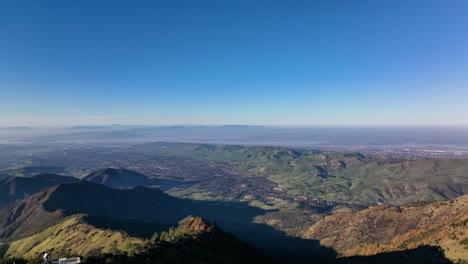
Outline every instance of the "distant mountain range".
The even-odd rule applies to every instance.
[[[30,130],[35,128],[29,127],[21,126],[19,127],[8,127],[2,128],[5,130]]]
[[[451,148],[468,149],[468,129],[464,127],[278,127],[237,125],[215,126],[182,126],[178,125],[172,126],[112,125],[108,126],[85,126],[54,128],[20,128],[0,129],[0,142],[24,142],[49,143],[66,142],[70,143],[85,142],[103,142],[124,143],[165,141],[222,144],[261,145],[292,146],[300,147],[307,146],[322,146],[338,149],[345,147],[359,147],[396,148],[436,146],[440,148]]]

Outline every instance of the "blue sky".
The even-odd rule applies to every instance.
[[[25,1],[0,1],[0,126],[43,125],[143,124],[147,125],[206,124],[210,125],[239,124],[294,126],[351,125],[363,126],[400,125],[468,125],[468,1],[401,0],[365,1],[277,1],[231,0],[197,1],[93,1],[89,0]]]

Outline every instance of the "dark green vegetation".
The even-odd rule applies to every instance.
[[[2,173],[11,178],[0,180],[5,186],[0,194],[10,199],[0,211],[0,251],[8,252],[6,256],[25,256],[29,259],[42,250],[53,248],[59,256],[72,254],[66,250],[73,247],[76,254],[95,258],[88,261],[102,262],[169,263],[188,262],[185,255],[198,259],[197,250],[230,254],[211,247],[221,243],[205,240],[205,235],[183,235],[173,227],[181,220],[190,215],[199,216],[255,246],[284,263],[331,262],[337,254],[343,256],[386,254],[393,259],[391,252],[411,250],[426,244],[445,250],[445,256],[453,260],[467,258],[459,251],[466,247],[465,225],[467,208],[459,198],[455,205],[429,202],[435,200],[445,201],[467,193],[468,163],[466,159],[407,159],[383,156],[365,156],[358,153],[342,153],[278,147],[240,146],[170,143],[153,143],[127,147],[69,148],[64,155],[63,149],[33,153],[24,158],[17,156],[14,166],[3,167]],[[46,188],[61,183],[64,177],[48,174],[33,176],[40,171],[41,165],[45,171],[71,171],[83,181]],[[398,203],[367,210],[363,210],[378,201]],[[36,189],[26,188],[32,180],[41,182]],[[149,241],[155,231],[160,238],[157,243]],[[215,256],[204,256],[204,261],[215,261]],[[376,257],[364,257],[362,261],[381,260]],[[408,209],[410,213],[401,214],[399,207]],[[30,178],[12,178],[11,175],[22,175]],[[9,190],[20,190],[12,197]],[[154,251],[165,258],[154,258]],[[140,185],[159,188],[134,187]],[[101,169],[106,167],[127,169]],[[353,262],[357,259],[340,259]],[[78,181],[70,176],[67,180]],[[14,203],[7,203],[22,198]]]
[[[40,259],[41,251],[37,248],[47,248],[52,257],[79,256],[87,263],[214,263],[269,263],[273,262],[265,254],[233,236],[223,231],[215,225],[207,222],[199,217],[190,217],[183,219],[176,228],[171,227],[160,233],[154,233],[149,239],[136,239],[114,231],[106,230],[91,226],[80,216],[74,218],[68,218],[58,225],[59,229],[54,231],[54,236],[68,242],[60,244],[60,240],[54,238],[52,243],[47,243],[47,238],[37,239],[36,236],[47,235],[48,230],[31,237],[8,244],[3,244],[6,250],[11,254],[21,254],[28,259],[28,263],[41,263]],[[10,256],[6,258],[11,264],[14,260],[18,263],[25,263],[24,259],[14,259]]]
[[[26,259],[22,258],[3,258],[1,259],[0,260],[0,264],[13,264],[11,263],[20,264],[25,264],[29,262]],[[35,261],[31,261],[28,263],[32,263]]]
[[[124,236],[115,236],[119,233],[83,224],[82,220],[67,219],[61,224],[56,236],[61,236],[65,240],[72,241],[67,244],[52,243],[48,249],[52,256],[80,256],[87,263],[214,263],[269,263],[273,261],[260,251],[233,236],[223,231],[215,225],[207,222],[199,217],[189,217],[182,220],[176,228],[171,227],[160,233],[154,233],[149,239],[136,239]],[[23,253],[29,261],[28,263],[40,263],[40,252],[33,252],[27,251]],[[14,242],[9,246],[16,248],[9,251],[18,253],[28,249],[22,248],[22,244],[32,243],[29,238],[19,243]],[[83,256],[83,249],[90,245],[94,247]],[[73,226],[66,223],[75,220]],[[35,240],[34,243],[44,243],[43,241]],[[67,239],[67,234],[75,238]],[[104,235],[93,235],[98,232]],[[8,258],[11,264],[14,259]],[[33,250],[38,248],[33,246]],[[20,258],[19,263],[23,263]]]
[[[174,143],[149,143],[130,147],[78,148],[68,149],[65,156],[62,149],[51,148],[46,151],[35,149],[32,155],[24,156],[25,149],[14,152],[14,158],[6,159],[4,175],[20,175],[29,176],[41,166],[49,170],[71,172],[62,175],[84,176],[91,172],[110,167],[126,168],[148,176],[142,176],[129,185],[123,176],[114,183],[107,181],[111,187],[126,187],[138,185],[150,186],[156,184],[162,189],[176,196],[199,199],[257,200],[264,202],[275,200],[293,200],[295,196],[303,196],[294,199],[319,198],[335,202],[351,202],[365,204],[381,201],[402,203],[402,202],[446,200],[468,193],[468,159],[416,158],[399,158],[387,156],[365,155],[358,153],[344,153],[280,147],[254,146],[238,146]],[[106,182],[105,170],[96,173],[100,175],[94,182]],[[21,164],[27,166],[22,169]]]
[[[358,153],[348,153],[326,152],[278,147],[240,146],[220,146],[200,144],[157,143],[134,146],[131,151],[157,156],[176,157],[183,157],[203,161],[227,163],[234,168],[254,175],[266,177],[276,183],[290,194],[321,198],[333,201],[353,201],[365,203],[372,203],[381,200],[394,202],[428,201],[450,199],[468,193],[468,159],[405,159],[382,156],[364,156]]]
[[[38,253],[42,250],[52,248],[60,255],[82,254],[95,257],[92,261],[116,261],[137,262],[149,258],[152,262],[156,261],[153,255],[154,245],[158,244],[158,256],[167,256],[157,261],[173,261],[185,263],[184,257],[196,253],[182,251],[187,249],[205,252],[197,247],[219,253],[220,249],[212,249],[209,241],[199,243],[198,238],[192,241],[193,235],[187,235],[179,229],[169,228],[190,215],[202,215],[211,221],[217,222],[220,227],[258,246],[279,261],[287,263],[306,263],[313,260],[320,263],[332,261],[336,255],[335,251],[322,245],[334,247],[343,255],[366,254],[394,249],[403,250],[426,243],[433,243],[442,247],[453,257],[466,257],[457,252],[464,247],[463,242],[467,234],[463,230],[466,217],[466,195],[450,203],[431,204],[401,209],[395,206],[381,206],[362,211],[355,215],[338,213],[327,217],[313,225],[312,219],[303,221],[313,226],[305,235],[307,239],[293,238],[267,225],[252,222],[257,217],[263,217],[267,212],[262,209],[249,206],[245,203],[194,201],[170,196],[159,190],[141,187],[125,190],[112,189],[102,185],[83,181],[78,183],[62,184],[42,191],[32,196],[10,205],[0,211],[0,236],[6,244],[9,255]],[[389,243],[390,238],[397,238],[403,241],[399,244],[391,243],[387,245],[374,243]],[[151,238],[161,242],[150,246],[145,240]],[[218,255],[208,255],[208,263],[213,263]],[[456,242],[451,236],[446,234],[456,234]],[[72,248],[77,251],[67,252],[66,248]],[[448,241],[439,240],[448,236]],[[180,257],[175,252],[184,252]],[[213,230],[203,224],[208,231]],[[59,241],[70,241],[65,244]],[[402,209],[409,212],[403,214]],[[119,241],[114,245],[111,241]],[[424,234],[432,232],[430,236]],[[269,219],[282,219],[273,217]]]
[[[23,200],[18,201],[0,210],[0,237],[7,241],[20,238],[26,238],[52,227],[75,215],[88,215],[93,216],[85,222],[104,229],[119,228],[129,234],[149,235],[149,231],[140,229],[155,228],[150,231],[161,230],[168,226],[174,226],[179,221],[190,215],[200,215],[219,224],[221,228],[257,245],[279,258],[287,258],[294,256],[298,259],[306,259],[319,256],[321,260],[333,259],[334,255],[333,251],[319,245],[317,241],[290,237],[283,232],[264,224],[253,223],[253,218],[266,212],[262,209],[250,206],[244,203],[195,201],[172,197],[157,189],[152,189],[141,187],[125,190],[112,189],[102,185],[83,181],[76,183],[59,185],[40,192]],[[127,221],[134,221],[138,221],[131,224],[121,224]],[[116,219],[114,221],[101,221],[106,218]],[[136,223],[143,221],[147,222],[141,226]]]
[[[156,233],[152,236],[150,240],[143,243],[141,247],[134,248],[131,251],[116,255],[117,253],[85,258],[87,263],[166,263],[170,264],[187,263],[252,263],[272,263],[272,259],[231,235],[223,231],[213,224],[208,223],[199,217],[190,217],[183,220],[177,228],[170,228],[160,234]]]

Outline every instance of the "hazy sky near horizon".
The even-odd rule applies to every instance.
[[[401,0],[309,1],[240,0],[186,1],[118,1],[102,0],[10,1],[0,1],[0,126],[140,124],[152,125],[193,124],[219,125],[227,124],[272,125],[468,125],[468,1]]]

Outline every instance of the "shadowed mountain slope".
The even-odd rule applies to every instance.
[[[171,228],[157,236],[153,236],[151,243],[144,246],[147,250],[131,257],[123,256],[114,256],[110,257],[114,262],[125,263],[160,263],[183,264],[210,263],[214,264],[223,263],[274,263],[272,259],[268,257],[263,253],[230,234],[225,232],[212,223],[210,223],[199,217],[189,217],[180,222],[179,226],[175,228]],[[87,263],[100,263],[109,262],[109,257],[104,257],[87,258]]]
[[[36,259],[44,250],[49,250],[53,259],[63,256],[72,255],[84,256],[86,263],[103,263],[112,261],[122,263],[142,263],[149,260],[153,263],[260,263],[272,263],[271,259],[267,258],[263,253],[214,225],[199,217],[189,217],[180,222],[179,227],[167,229],[149,240],[132,237],[124,232],[100,228],[91,224],[86,216],[76,215],[65,219],[61,222],[35,235],[6,244],[6,250],[4,255],[0,257],[10,257],[19,256],[30,259]]]
[[[34,194],[43,189],[47,188],[63,183],[69,183],[81,181],[79,179],[72,177],[58,175],[54,174],[45,173],[41,173],[33,176],[29,178],[12,176],[0,180],[0,208],[12,202]]]
[[[152,186],[157,185],[157,180],[152,179],[140,173],[125,169],[121,168],[106,168],[91,173],[82,179],[84,180],[104,185],[113,188],[123,189],[127,188],[131,188],[137,186]]]
[[[62,184],[42,191],[32,196],[8,206],[0,210],[0,238],[18,237],[32,233],[36,230],[54,223],[56,219],[62,219],[67,216],[77,214],[85,214],[116,218],[130,218],[157,219],[163,222],[173,224],[188,215],[182,211],[191,205],[187,201],[169,196],[158,189],[151,189],[140,187],[128,190],[119,190],[88,182],[78,182],[70,184]]]
[[[306,240],[287,236],[284,232],[274,229],[268,225],[253,223],[253,218],[266,212],[259,208],[251,207],[244,203],[195,201],[177,198],[168,195],[158,189],[139,187],[123,190],[114,189],[104,186],[84,181],[79,183],[63,184],[45,190],[0,210],[0,238],[7,239],[16,239],[34,234],[62,221],[67,217],[78,214],[85,214],[102,219],[109,218],[116,219],[120,221],[136,219],[152,221],[163,226],[174,226],[182,219],[190,215],[202,216],[208,220],[216,222],[221,228],[274,254],[279,258],[286,260],[292,257],[303,260],[310,259],[319,259],[323,261],[333,259],[335,255],[333,250],[320,246],[315,240]],[[115,222],[98,221],[102,229],[115,227]]]

